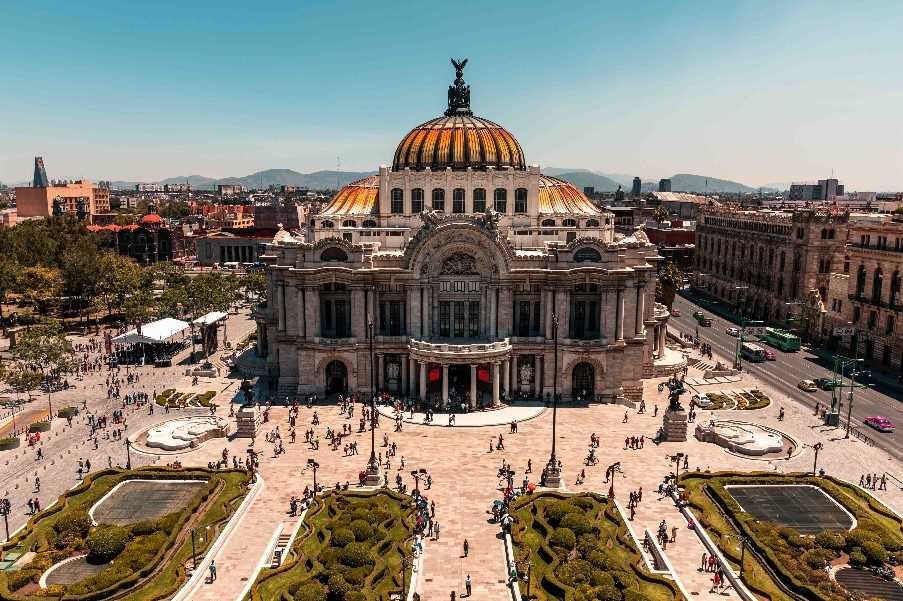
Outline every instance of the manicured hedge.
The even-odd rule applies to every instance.
[[[70,407],[65,407],[59,410],[57,415],[61,418],[65,418],[74,417],[78,415],[79,411],[76,407],[68,406]]]
[[[19,437],[15,436],[11,436],[4,438],[0,438],[0,451],[6,450],[10,450],[19,447],[20,443]]]
[[[51,428],[50,422],[46,421],[39,421],[31,424],[28,428],[28,432],[32,433],[41,432],[48,432]]]

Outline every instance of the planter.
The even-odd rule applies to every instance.
[[[0,439],[0,451],[14,449],[20,447],[20,439],[17,437],[9,437]]]
[[[28,433],[45,432],[50,431],[51,426],[49,421],[40,421],[31,424],[28,428]]]

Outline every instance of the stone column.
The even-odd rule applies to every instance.
[[[308,318],[306,304],[307,298],[306,289],[298,287],[299,308],[300,334],[305,339],[308,335]]]
[[[510,368],[510,388],[511,394],[515,395],[520,392],[518,364],[519,356],[515,354],[512,354]]]
[[[423,316],[422,329],[422,339],[427,340],[431,335],[431,312],[430,289],[427,285],[423,289],[423,295],[421,311]]]
[[[635,332],[637,336],[641,336],[644,332],[644,303],[645,297],[644,290],[644,286],[641,285],[636,288],[636,325]]]
[[[616,294],[615,307],[615,340],[624,340],[624,306],[623,289],[618,287]]]
[[[490,339],[495,339],[497,336],[497,323],[496,290],[493,286],[488,289],[488,303],[489,325],[489,330],[488,335]]]
[[[510,285],[500,289],[500,296],[498,314],[499,326],[498,324],[499,337],[503,338],[511,336],[513,331],[513,295]]]
[[[284,282],[277,282],[277,286],[276,290],[277,296],[275,306],[277,318],[277,331],[285,331],[284,308],[285,295],[284,294]]]
[[[552,314],[553,310],[552,303],[552,291],[547,289],[542,292],[543,303],[544,323],[544,336],[547,340],[552,338]]]
[[[419,290],[410,286],[407,290],[407,300],[405,310],[405,334],[408,336],[415,336],[419,333],[418,320],[419,316],[418,301]]]
[[[510,359],[505,359],[502,363],[502,384],[503,390],[510,398],[511,394],[510,381]]]
[[[417,386],[417,365],[416,361],[413,357],[409,355],[408,361],[409,365],[408,374],[408,392],[409,396],[414,396],[416,392]]]
[[[426,401],[426,366],[425,362],[419,362],[419,397],[421,401]]]
[[[384,375],[385,373],[385,355],[381,353],[377,353],[377,387],[378,391],[382,391],[385,387]]]
[[[444,403],[447,403],[449,399],[448,390],[448,377],[449,368],[448,364],[442,363],[442,399]]]
[[[544,354],[537,354],[534,359],[535,371],[534,375],[536,387],[536,395],[542,398],[544,391],[545,371]]]
[[[401,355],[400,360],[401,366],[400,375],[399,390],[399,394],[404,395],[408,394],[408,359],[405,355]]]
[[[472,409],[476,408],[477,404],[477,364],[470,364],[470,408]]]
[[[557,334],[559,339],[570,338],[570,293],[565,290],[558,290],[555,296],[555,307],[557,311],[558,321],[558,330]]]
[[[666,348],[667,336],[667,328],[665,324],[661,324],[659,327],[659,348],[660,356],[664,357]]]
[[[365,292],[363,289],[352,289],[351,294],[351,309],[352,331],[352,336],[359,339],[365,339],[367,335],[366,329],[367,325],[364,308],[365,300],[364,302]]]
[[[494,407],[499,405],[499,380],[500,376],[499,371],[499,362],[492,362],[492,406]]]
[[[600,304],[599,327],[600,337],[603,343],[607,343],[609,338],[607,329],[610,321],[610,317],[608,312],[609,296],[609,292],[605,289],[600,298]]]

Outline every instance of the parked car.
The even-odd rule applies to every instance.
[[[740,333],[740,329],[735,327],[729,327],[724,331],[729,335],[735,337],[739,337]]]
[[[815,380],[816,385],[823,390],[831,390],[837,386],[837,383],[831,378],[826,378],[822,377]]]
[[[670,315],[674,317],[679,317],[681,316],[681,312],[676,308],[672,308],[670,311]]]
[[[704,313],[701,311],[696,311],[693,313],[693,317],[697,319],[697,320],[703,317],[704,317]]]
[[[818,390],[818,388],[814,381],[810,380],[801,380],[798,384],[798,388],[804,391],[809,392],[814,392]]]
[[[776,361],[776,355],[773,351],[769,349],[765,349],[765,356],[766,360],[771,361]]]
[[[865,424],[881,432],[893,432],[895,429],[895,424],[885,417],[881,416],[869,416],[864,419]]]
[[[700,393],[693,396],[691,400],[697,406],[701,408],[705,408],[712,405],[712,400],[704,393]]]
[[[703,327],[711,327],[712,323],[711,319],[703,317],[703,318],[699,319],[699,325]]]

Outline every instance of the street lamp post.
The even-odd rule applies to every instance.
[[[819,452],[823,449],[823,443],[819,442],[814,444],[812,448],[814,449],[815,455],[812,472],[813,475],[816,475],[817,471],[817,466],[818,456]]]
[[[8,520],[8,516],[11,511],[11,503],[8,498],[0,499],[0,512],[3,516],[4,520],[6,535],[6,541],[8,541],[10,537]]]
[[[741,551],[740,568],[739,577],[742,579],[744,573],[745,555],[745,550],[747,541],[747,537],[740,535],[738,538],[740,542],[741,547]]]
[[[550,458],[545,470],[543,485],[547,487],[554,487],[556,488],[560,486],[560,470],[558,466],[558,460],[556,456],[556,430],[558,395],[557,391],[558,369],[558,317],[556,311],[552,316],[552,330],[554,345],[553,392],[552,441]]]
[[[370,407],[371,451],[366,470],[366,477],[365,481],[368,486],[378,486],[379,482],[379,465],[376,457],[375,448],[375,438],[376,416],[375,399],[376,395],[375,382],[374,350],[373,346],[374,342],[374,325],[371,319],[368,323],[368,325],[370,376]]]
[[[126,449],[127,453],[127,460],[126,469],[131,470],[131,464],[130,451],[131,443],[128,437],[126,437],[125,444]]]
[[[316,478],[317,470],[320,466],[318,462],[311,458],[307,459],[307,465],[312,468],[313,474],[313,486],[314,494],[318,493],[317,492],[317,483]]]

